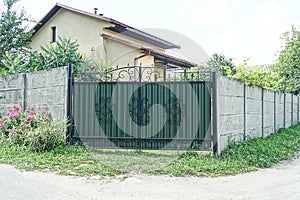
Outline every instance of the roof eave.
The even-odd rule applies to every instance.
[[[187,68],[196,67],[197,65],[197,64],[190,62],[186,60],[175,57],[167,54],[163,53],[147,48],[141,48],[141,50],[148,53],[153,56],[162,60],[166,60],[168,62],[177,66]]]
[[[42,19],[42,20],[37,23],[33,28],[34,31],[33,35],[34,34],[39,31],[41,27],[50,20],[50,18],[61,8],[57,3]]]
[[[128,41],[118,38],[108,35],[104,34],[100,35],[105,38],[110,39],[117,42],[130,46],[134,47],[141,50],[150,55],[152,55],[159,58],[167,61],[181,67],[189,68],[197,66],[197,64],[190,62],[186,60],[182,59],[169,55],[166,54],[150,48],[149,47],[145,47],[141,45]]]
[[[153,35],[132,27],[120,22],[113,19],[110,19],[110,22],[116,26],[108,29],[136,39],[140,40],[158,47],[165,49],[169,49],[176,48],[180,49],[181,47],[178,45]]]
[[[37,24],[37,25],[33,27],[34,33],[35,33],[45,24],[57,13],[59,9],[63,8],[67,10],[68,10],[85,15],[96,18],[100,19],[107,22],[110,22],[110,19],[99,15],[96,15],[92,13],[87,12],[77,9],[71,7],[58,3],[56,3],[56,4]]]

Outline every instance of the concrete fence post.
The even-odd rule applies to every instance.
[[[286,93],[284,93],[284,97],[283,108],[283,125],[285,129],[286,127]]]
[[[23,81],[22,85],[21,90],[22,88],[22,95],[21,99],[22,97],[22,102],[24,110],[26,110],[27,104],[27,97],[26,99],[27,93],[27,82],[26,78],[27,80],[27,76],[26,74],[22,74],[22,83]]]
[[[245,141],[247,137],[247,128],[248,130],[247,123],[247,111],[248,113],[247,108],[247,86],[248,85],[244,84],[244,98],[243,96],[244,100],[244,131],[243,140]]]
[[[276,122],[277,124],[277,104],[276,93],[274,90],[274,128],[273,132],[274,134],[277,130],[276,126],[277,128],[277,126]]]
[[[262,113],[262,137],[264,137],[264,88],[262,88],[262,92],[261,95],[262,95],[261,99]]]
[[[215,155],[219,156],[221,154],[220,150],[219,141],[218,125],[219,127],[218,121],[219,109],[219,100],[218,81],[218,77],[216,72],[212,72],[211,74],[212,92],[212,116],[213,124],[212,128],[213,138],[213,151]]]
[[[291,101],[292,101],[291,104],[291,126],[295,125],[294,124],[294,96],[292,93],[291,98],[292,98]]]
[[[297,121],[299,124],[299,96],[297,94]]]

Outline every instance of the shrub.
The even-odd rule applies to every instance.
[[[28,132],[27,136],[24,141],[24,143],[32,148],[32,150],[39,152],[55,148],[55,147],[60,146],[65,144],[66,122],[65,120],[58,119],[54,119],[54,120],[49,123],[50,122],[43,122],[43,121],[34,129]]]
[[[50,112],[45,110],[40,113],[36,112],[32,107],[29,111],[24,111],[23,106],[14,106],[9,109],[5,117],[0,119],[0,138],[7,141],[10,145],[23,145],[28,147],[35,151],[43,151],[48,150],[65,143],[65,133],[67,125],[66,120],[58,119],[52,120]]]
[[[0,69],[0,75],[6,76],[7,75],[32,72],[40,70],[47,70],[58,67],[62,66],[66,66],[70,63],[74,65],[74,73],[78,72],[78,70],[88,59],[81,55],[78,49],[79,45],[77,41],[73,41],[69,38],[59,38],[59,39],[54,46],[49,44],[41,47],[42,51],[41,53],[36,52],[38,51],[33,51],[17,52],[17,55],[14,55],[9,52],[5,52],[2,59],[0,59],[0,66],[1,64],[5,67]]]

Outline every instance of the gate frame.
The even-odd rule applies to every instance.
[[[217,76],[216,72],[210,72],[209,90],[210,94],[210,111],[210,125],[211,144],[210,148],[214,155],[219,155],[218,138],[218,132],[217,134],[218,126],[217,120],[218,112],[218,106],[219,104],[217,96],[218,91],[217,84]],[[74,107],[73,103],[74,93],[74,78],[73,65],[69,64],[68,68],[67,91],[67,116],[69,123],[67,130],[66,136],[66,140],[67,144],[72,145],[74,144],[74,125],[75,127],[74,120]],[[138,82],[140,86],[143,82],[142,77],[142,65],[138,65],[139,78]],[[184,80],[187,80],[187,70],[185,69],[183,73],[184,77]],[[138,96],[141,97],[141,87],[138,87]],[[166,80],[166,69],[164,68],[164,83]],[[138,119],[139,123],[141,123],[142,116],[139,116]],[[140,101],[138,110],[142,110]],[[142,139],[139,134],[138,138],[140,140]],[[138,66],[132,66],[135,68]],[[140,115],[143,112],[139,112]],[[137,98],[140,100],[142,98]]]

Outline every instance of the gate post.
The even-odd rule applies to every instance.
[[[70,123],[67,129],[66,141],[67,139],[67,144],[73,144],[73,127],[74,125],[72,112],[73,104],[73,91],[73,68],[72,64],[69,64],[68,67],[68,71],[67,88],[67,118],[69,123]]]
[[[212,123],[212,128],[213,146],[213,153],[218,156],[219,156],[221,152],[220,151],[218,140],[218,101],[218,89],[217,76],[216,72],[212,72],[211,74],[211,78],[212,102]]]

